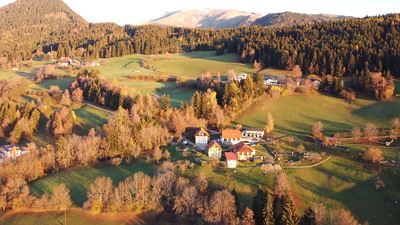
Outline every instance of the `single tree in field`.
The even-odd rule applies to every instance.
[[[385,188],[385,183],[379,178],[378,178],[375,183],[375,186],[376,190],[381,190]]]
[[[362,132],[360,128],[356,127],[354,127],[351,131],[351,135],[354,139],[355,140],[356,140],[362,136]]]
[[[84,204],[84,208],[89,209],[93,212],[96,213],[101,213],[107,205],[109,202],[112,196],[113,190],[112,180],[108,177],[99,177],[95,179],[95,180],[90,186],[87,195],[88,199]]]
[[[373,163],[377,163],[383,160],[383,156],[382,151],[378,148],[369,148],[363,153],[363,157],[362,158],[367,161],[369,161]]]
[[[63,210],[64,211],[70,208],[72,204],[72,202],[70,198],[70,192],[68,188],[67,188],[65,184],[60,184],[62,185],[57,186],[54,188],[53,193],[51,197],[51,200],[54,205],[55,208],[59,210]]]
[[[265,124],[264,130],[266,134],[266,135],[270,135],[273,132],[274,128],[274,120],[271,113],[268,113],[267,117],[266,126]]]
[[[370,123],[367,123],[364,128],[364,136],[370,141],[374,139],[379,133],[378,129],[377,128],[374,124]]]
[[[290,187],[289,182],[285,173],[282,172],[277,176],[276,181],[274,187],[274,194],[278,197],[282,197],[284,194],[289,193],[290,193]]]
[[[391,120],[391,122],[390,122],[393,129],[400,130],[400,118],[393,118],[395,119]]]
[[[201,171],[194,181],[194,183],[197,188],[200,192],[205,192],[207,190],[208,184],[207,178],[205,174],[202,172]]]
[[[301,68],[299,65],[295,65],[292,71],[292,72],[295,78],[301,78],[303,76]]]
[[[312,136],[315,138],[321,138],[323,136],[322,132],[324,128],[323,124],[320,122],[315,123],[312,127]]]

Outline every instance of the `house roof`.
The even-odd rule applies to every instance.
[[[234,129],[226,129],[222,131],[222,138],[227,139],[240,139],[242,135],[240,130]]]
[[[225,156],[227,160],[237,160],[237,157],[235,153],[231,152],[225,152]]]
[[[213,141],[209,143],[207,147],[207,151],[211,148],[215,146],[219,148],[219,150],[223,151],[222,150],[222,149],[220,145],[215,141]]]
[[[251,153],[255,150],[254,149],[247,145],[242,142],[239,143],[233,146],[232,147],[233,152],[238,153]]]
[[[209,136],[209,134],[204,128],[200,128],[196,133],[195,136]]]
[[[251,132],[264,132],[264,129],[260,128],[245,128],[241,130],[244,132],[248,131]]]

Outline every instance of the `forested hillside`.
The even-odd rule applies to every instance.
[[[302,25],[310,23],[324,22],[341,20],[346,18],[350,19],[352,17],[339,16],[335,15],[315,14],[306,14],[290,12],[284,12],[280,13],[272,13],[258,19],[252,24],[267,27],[282,27],[287,26]]]
[[[62,1],[46,0],[33,1],[29,0],[22,0],[1,9],[0,14],[5,19],[0,22],[1,31],[0,52],[10,60],[27,59],[31,58],[33,54],[40,55],[51,50],[57,51],[58,57],[65,56],[73,56],[89,58],[120,56],[135,53],[146,54],[173,53],[185,51],[210,50],[216,50],[218,54],[233,52],[239,54],[244,62],[252,63],[256,60],[266,65],[290,70],[296,65],[300,65],[304,74],[313,73],[319,75],[330,74],[338,77],[349,76],[361,76],[369,70],[397,76],[400,74],[400,24],[399,15],[389,15],[370,18],[345,20],[278,28],[247,27],[215,30],[164,27],[152,26],[129,26],[122,27],[115,24],[88,24],[80,17],[71,11]]]
[[[81,17],[70,9],[67,5],[60,0],[19,0],[14,3],[8,5],[4,7],[0,8],[0,48],[2,52],[15,52],[23,58],[30,57],[32,49],[35,49],[39,43],[45,39],[49,39],[53,36],[61,36],[69,32],[76,32],[80,29],[85,28],[87,25],[86,21]]]

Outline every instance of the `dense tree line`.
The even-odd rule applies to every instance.
[[[0,105],[0,139],[7,139],[7,141],[14,144],[19,142],[22,138],[29,141],[34,133],[38,128],[41,117],[41,113],[33,103],[26,103],[23,105],[19,105],[13,102],[9,101],[3,101]]]
[[[234,80],[235,73],[234,71],[230,71],[231,76],[229,77],[227,82],[221,82],[221,78],[211,76],[211,74],[203,74],[193,85],[199,91],[194,94],[192,98],[191,103],[195,111],[195,115],[200,118],[207,118],[210,120],[210,124],[218,127],[222,122],[223,117],[220,115],[236,113],[241,110],[246,104],[250,103],[252,99],[262,96],[266,93],[266,86],[264,83],[264,77],[261,75],[249,75],[246,79],[239,82]]]
[[[265,66],[272,66],[292,70],[295,65],[299,65],[304,74],[313,73],[320,75],[331,75],[335,77],[361,77],[369,70],[376,72],[383,72],[386,77],[400,75],[399,31],[400,27],[399,16],[396,14],[359,19],[352,19],[278,28],[248,27],[215,30],[178,28],[151,26],[129,26],[121,27],[114,24],[87,24],[71,12],[62,6],[56,5],[53,11],[69,15],[72,21],[66,25],[59,25],[59,30],[30,32],[37,35],[41,34],[40,39],[36,38],[20,40],[10,40],[20,46],[28,46],[23,48],[9,48],[11,45],[0,45],[0,52],[11,60],[16,58],[29,59],[34,52],[39,55],[53,50],[57,52],[57,56],[75,56],[88,58],[107,57],[113,57],[136,53],[147,54],[174,53],[184,51],[215,50],[219,54],[230,52],[239,54],[243,62],[253,63],[257,61]],[[18,20],[0,25],[6,30],[7,26],[18,27],[22,22]],[[66,20],[53,20],[47,23],[66,23]],[[32,42],[23,45],[27,40]]]

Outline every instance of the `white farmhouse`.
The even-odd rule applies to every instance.
[[[221,137],[220,142],[227,145],[234,145],[240,142],[241,142],[242,136],[242,134],[240,130],[234,129],[226,129],[222,131],[222,133]]]
[[[201,150],[205,150],[208,144],[209,138],[209,133],[203,128],[201,128],[196,132],[195,137],[195,143],[197,147]]]
[[[262,138],[264,137],[264,133],[265,133],[263,129],[251,128],[246,128],[242,130],[242,137],[245,138]]]

